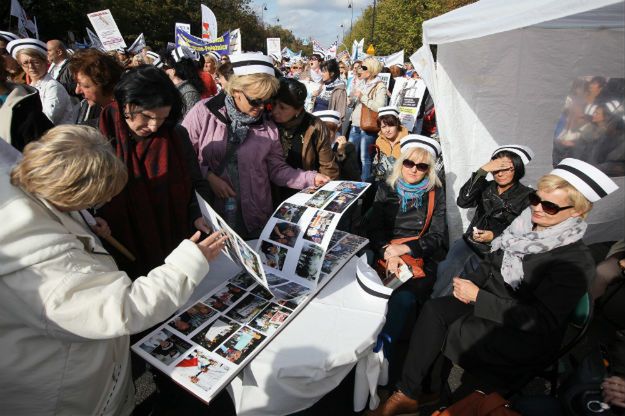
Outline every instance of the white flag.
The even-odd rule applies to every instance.
[[[128,52],[133,54],[137,54],[141,52],[142,50],[146,45],[143,32],[141,33],[132,44],[128,49]]]
[[[216,17],[212,11],[205,5],[201,3],[202,25],[202,39],[207,40],[213,40],[217,38],[217,22]]]
[[[18,31],[21,36],[26,37],[30,37],[26,29],[28,29],[34,34],[37,27],[33,27],[33,22],[29,20],[24,9],[21,6],[18,0],[11,0],[11,4],[10,15],[15,16],[18,20]]]
[[[400,50],[402,51],[397,52],[386,57],[384,62],[385,66],[389,68],[394,65],[403,65],[404,61],[404,50]]]

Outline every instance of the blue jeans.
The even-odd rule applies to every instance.
[[[368,133],[360,129],[360,127],[352,126],[349,138],[349,142],[354,143],[356,154],[359,154],[362,167],[361,180],[364,181],[370,181],[372,161],[371,151],[371,147],[375,142],[377,135]]]
[[[453,277],[459,276],[463,271],[468,272],[475,270],[479,264],[480,258],[467,244],[462,237],[452,243],[445,259],[438,266],[436,279],[431,296],[433,298],[448,296],[452,294],[452,281]]]

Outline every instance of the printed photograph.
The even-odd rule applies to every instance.
[[[236,364],[240,363],[267,337],[248,327],[243,327],[238,331],[214,352]]]
[[[227,314],[231,318],[243,323],[246,323],[263,309],[268,303],[268,301],[264,299],[251,294],[249,294],[235,305]]]
[[[299,193],[306,194],[314,194],[320,188],[318,187],[311,186],[311,187],[306,188],[300,191],[299,192]]]
[[[282,284],[288,282],[288,279],[286,279],[271,273],[267,273],[269,274],[266,274],[267,281],[269,286],[274,286]]]
[[[175,317],[169,324],[178,331],[186,335],[191,333],[205,322],[217,314],[217,312],[203,303],[198,302],[180,315]]]
[[[222,316],[217,319],[200,330],[196,335],[192,337],[193,341],[210,351],[212,351],[236,331],[240,328],[241,325],[227,318]]]
[[[320,190],[314,194],[304,205],[315,208],[320,208],[324,206],[328,201],[332,199],[336,192],[324,190]]]
[[[315,215],[310,222],[303,237],[305,239],[316,243],[321,244],[322,241],[335,216],[335,214],[328,212],[318,210]]]
[[[242,243],[238,245],[239,251],[241,253],[241,257],[244,264],[249,269],[257,276],[259,280],[262,280],[262,267],[256,254],[252,251],[245,245],[243,244],[243,240],[241,240]]]
[[[327,211],[338,213],[342,213],[349,205],[353,201],[357,198],[357,195],[352,194],[345,192],[338,194],[324,209]]]
[[[231,278],[229,282],[241,288],[246,289],[247,289],[256,283],[256,281],[249,273],[245,272],[240,272],[240,273],[235,276],[236,277]]]
[[[172,373],[173,378],[185,380],[199,387],[203,390],[207,392],[211,391],[227,373],[229,371],[229,367],[213,359],[209,358],[207,353],[196,349],[184,359],[177,364]]]
[[[281,326],[291,313],[291,311],[277,304],[270,304],[248,324],[249,326],[267,335],[271,335]]]
[[[288,251],[286,248],[278,246],[267,241],[261,241],[261,261],[266,265],[270,267],[278,270],[282,270]]]
[[[279,305],[287,308],[291,310],[292,310],[296,309],[299,304],[306,298],[298,298],[300,299],[290,300],[283,299],[275,300],[274,302]]]
[[[274,297],[273,296],[266,288],[261,285],[259,285],[252,289],[250,293],[251,293],[266,300],[270,300]]]
[[[209,298],[206,301],[211,307],[218,310],[222,312],[224,311],[233,304],[246,293],[244,290],[238,287],[231,284],[228,284],[214,294]]]
[[[139,346],[142,349],[166,365],[169,365],[191,348],[191,344],[185,341],[166,329],[163,329],[152,336]]]
[[[333,246],[344,237],[349,233],[347,233],[336,229],[332,236],[328,246],[330,248]]]
[[[327,253],[324,258],[322,266],[322,274],[327,274],[331,273],[331,272],[338,263],[340,259],[330,253]]]
[[[593,165],[610,177],[620,177],[625,176],[625,112],[625,78],[606,77],[600,73],[576,78],[572,82],[568,92],[563,91],[564,106],[560,118],[555,121],[555,128],[552,159],[555,167],[563,158],[577,158]]]
[[[274,217],[286,221],[293,223],[298,223],[301,217],[306,210],[306,207],[284,202],[278,209],[274,215]]]
[[[297,264],[295,272],[298,276],[311,281],[315,280],[320,272],[323,259],[325,253],[322,247],[312,243],[304,243]],[[278,288],[283,291],[282,287]]]
[[[342,182],[336,186],[335,190],[341,192],[345,192],[354,194],[358,194],[359,193],[367,187],[367,183],[359,182],[344,181]]]
[[[304,286],[298,284],[294,282],[291,282],[275,288],[274,295],[281,299],[292,300],[308,294],[310,291],[310,289]]]
[[[277,221],[270,234],[270,239],[280,244],[285,245],[290,247],[294,247],[295,243],[300,232],[300,229],[297,225],[281,221]]]

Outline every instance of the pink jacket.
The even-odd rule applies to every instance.
[[[300,189],[313,185],[316,172],[294,169],[286,163],[280,142],[277,127],[271,120],[265,119],[257,125],[251,126],[246,139],[238,148],[237,155],[242,215],[246,228],[250,231],[262,228],[273,212],[270,181],[277,185]],[[217,171],[226,152],[227,135],[227,127],[224,121],[226,113],[223,101],[225,96],[221,94],[211,98],[201,100],[189,111],[182,124],[187,129],[192,144],[197,154],[203,176],[207,175],[208,171]],[[223,212],[223,200],[216,197],[213,206],[219,212]],[[226,170],[219,176],[230,183]]]

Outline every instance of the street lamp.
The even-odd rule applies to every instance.
[[[354,11],[353,4],[353,0],[348,0],[348,8],[351,9],[351,18],[350,31],[350,35],[353,36],[353,9]]]
[[[264,26],[264,11],[268,11],[266,2],[265,4],[264,2],[261,9],[261,26],[265,27]]]
[[[342,34],[341,43],[344,39],[344,23],[343,25],[341,22],[340,27],[342,30]]]
[[[372,44],[375,44],[375,40],[374,36],[375,30],[375,26],[376,8],[376,0],[373,0],[373,8],[372,21],[371,40]]]

